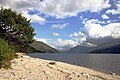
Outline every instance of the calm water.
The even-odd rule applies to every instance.
[[[32,57],[44,59],[49,60],[54,60],[63,62],[76,65],[82,66],[93,69],[98,70],[100,71],[110,73],[108,72],[113,72],[119,75],[120,75],[120,54],[72,54],[64,53],[66,54],[54,53],[36,53],[32,54],[27,54]]]

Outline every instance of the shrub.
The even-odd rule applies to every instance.
[[[8,44],[5,40],[1,39],[0,40],[0,68],[7,68],[5,69],[10,68],[11,64],[11,60],[15,58],[16,56],[15,52]]]

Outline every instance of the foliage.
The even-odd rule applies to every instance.
[[[17,12],[10,10],[12,9],[3,9],[3,7],[0,11],[0,38],[2,38],[6,40],[7,40],[8,44],[12,46],[14,48],[15,48],[16,51],[20,51],[25,52],[27,50],[27,46],[34,41],[33,36],[34,38],[35,33],[34,35],[34,29],[31,27],[30,20],[26,20],[28,19],[24,17],[20,14],[15,13]]]
[[[0,68],[9,68],[11,64],[11,62],[10,61],[16,57],[15,51],[11,48],[10,47],[6,41],[2,39],[0,39]]]
[[[42,42],[36,41],[34,41],[31,45],[30,43],[31,49],[32,47],[31,52],[33,52],[34,54],[34,52],[47,53],[59,53],[57,50],[46,44]]]

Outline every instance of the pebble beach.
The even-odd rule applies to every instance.
[[[20,54],[18,58],[13,60],[12,61],[11,69],[0,69],[0,80],[120,80],[120,76],[119,76],[115,74],[109,74],[103,73],[98,71],[83,67],[69,64],[61,62],[56,61],[46,60],[35,58],[30,57],[24,54],[18,53],[19,54]]]

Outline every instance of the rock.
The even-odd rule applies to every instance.
[[[114,76],[116,75],[116,74],[112,72],[108,73]]]
[[[77,77],[80,77],[80,75],[77,75]]]
[[[18,78],[21,80],[23,78]]]
[[[10,73],[14,76],[15,76],[15,73],[13,72]]]
[[[14,58],[12,65],[10,66],[14,69],[7,69],[9,70],[4,69],[0,69],[0,80],[120,80],[120,76],[116,75],[118,74],[112,73],[108,74],[99,72],[100,71],[97,71],[83,67],[79,66],[77,66],[65,63],[49,60],[45,60],[33,58],[25,55],[23,55],[23,58],[15,59]],[[24,61],[21,61],[22,60]]]
[[[73,78],[71,77],[68,79],[71,80]]]
[[[55,62],[50,62],[47,64],[54,65],[57,63]]]
[[[82,75],[87,77],[88,78],[91,76],[87,73],[81,73]]]

